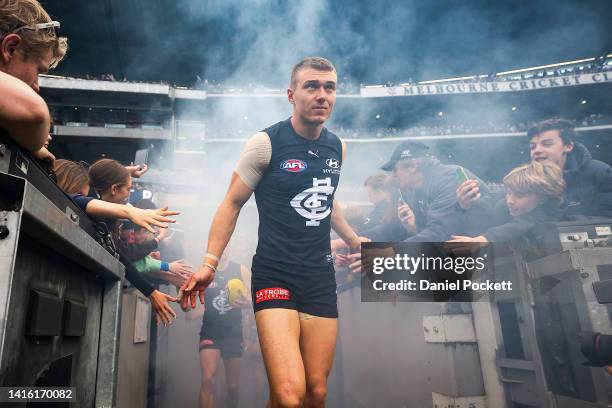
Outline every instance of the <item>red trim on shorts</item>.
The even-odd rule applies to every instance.
[[[290,300],[290,291],[287,289],[281,288],[275,287],[277,288],[267,288],[256,291],[256,304],[264,301],[275,300]]]

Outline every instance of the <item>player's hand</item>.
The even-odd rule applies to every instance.
[[[153,311],[154,311],[157,324],[163,323],[166,327],[169,324],[171,324],[173,319],[176,318],[176,314],[170,306],[168,302],[176,302],[177,299],[168,295],[157,290],[154,290],[149,297]]]
[[[180,289],[178,297],[181,304],[181,308],[185,311],[196,307],[196,295],[199,295],[201,304],[204,304],[204,291],[214,279],[215,273],[211,268],[205,265],[202,265],[197,273],[193,274],[185,284]]]
[[[481,197],[478,185],[478,180],[471,179],[467,180],[460,185],[456,191],[458,203],[462,209],[467,210],[471,208]]]
[[[161,228],[164,230],[168,228],[167,224],[177,222],[172,218],[168,217],[181,214],[179,211],[168,210],[168,206],[158,209],[142,209],[130,206],[127,205],[128,217],[133,223],[146,229],[152,233],[156,232],[151,226],[156,226]]]
[[[415,234],[417,232],[416,219],[414,213],[408,204],[405,203],[398,206],[398,212],[397,210],[398,217],[401,223],[405,230],[411,234]]]
[[[125,167],[133,178],[140,178],[143,174],[147,172],[148,168],[147,164],[135,165],[133,163],[129,166],[125,166]]]

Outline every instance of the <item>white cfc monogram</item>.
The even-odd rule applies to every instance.
[[[295,196],[290,203],[297,213],[307,219],[306,226],[319,226],[321,220],[325,219],[331,212],[331,202],[330,198],[334,191],[334,188],[331,184],[331,178],[328,177],[323,179],[313,178],[313,186],[303,191]]]

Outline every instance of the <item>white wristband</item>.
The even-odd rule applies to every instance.
[[[205,256],[205,258],[209,258],[213,260],[218,262],[219,261],[219,257],[211,253],[207,253]]]

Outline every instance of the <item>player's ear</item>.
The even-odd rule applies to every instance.
[[[288,100],[290,104],[294,104],[294,90],[290,88],[287,88],[287,94]]]

